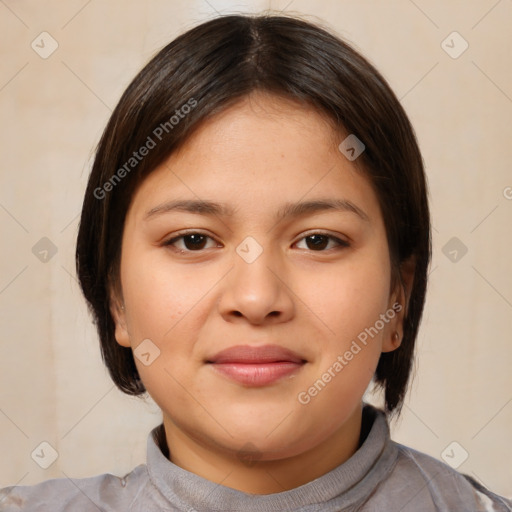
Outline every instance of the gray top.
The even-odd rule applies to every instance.
[[[89,512],[143,512],[166,511],[207,512],[279,512],[290,511],[313,512],[428,512],[433,511],[460,512],[512,512],[512,501],[498,496],[479,485],[476,481],[459,473],[436,459],[391,441],[387,422],[384,413],[366,404],[363,411],[363,422],[367,427],[367,435],[357,452],[343,464],[313,481],[289,491],[267,495],[252,495],[214,483],[185,470],[170,462],[158,444],[157,437],[161,437],[162,427],[156,427],[148,437],[147,450],[147,464],[138,466],[123,478],[107,474],[85,479],[54,479],[32,486],[8,487],[0,491],[0,510],[4,512],[22,511],[53,512],[66,511]]]

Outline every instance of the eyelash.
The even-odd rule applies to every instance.
[[[350,243],[346,241],[334,236],[327,233],[319,232],[315,232],[308,233],[308,234],[299,239],[297,243],[310,237],[315,236],[320,236],[325,237],[331,241],[336,242],[338,248],[345,248],[350,247]],[[162,245],[172,247],[175,242],[188,236],[194,235],[198,235],[204,237],[214,240],[212,237],[204,233],[193,231],[189,232],[181,233],[174,237],[168,240],[163,242]],[[179,249],[174,247],[178,252],[182,253],[199,253],[206,249],[202,248],[198,250],[183,249]],[[334,249],[332,248],[319,250],[307,249],[313,252],[326,252]]]

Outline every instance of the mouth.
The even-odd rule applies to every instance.
[[[277,345],[254,346],[240,345],[223,350],[205,362],[213,369],[229,379],[250,387],[257,387],[269,385],[287,377],[294,377],[307,361],[294,352]]]

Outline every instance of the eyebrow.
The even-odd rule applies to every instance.
[[[295,217],[331,210],[337,211],[350,212],[355,214],[365,221],[369,221],[369,216],[359,207],[349,200],[333,198],[334,199],[322,199],[292,203],[287,203],[276,212],[275,221],[278,222],[286,218]],[[175,200],[166,202],[155,207],[146,212],[143,220],[148,220],[158,215],[176,211],[191,213],[210,216],[232,217],[236,211],[228,205],[206,200]]]

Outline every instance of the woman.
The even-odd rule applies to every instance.
[[[76,256],[80,283],[97,325],[105,362],[116,385],[127,394],[139,395],[147,391],[162,409],[163,421],[148,437],[148,461],[121,479],[108,474],[82,480],[56,479],[36,486],[5,488],[1,510],[72,510],[305,511],[376,510],[429,511],[512,510],[512,504],[440,462],[390,440],[387,417],[401,410],[425,298],[430,249],[430,221],[423,164],[412,128],[398,100],[380,74],[347,44],[311,23],[278,16],[229,16],[211,20],[183,34],[157,54],[130,84],[113,113],[100,142],[84,199]],[[372,380],[384,390],[385,411],[365,404],[362,396]]]

